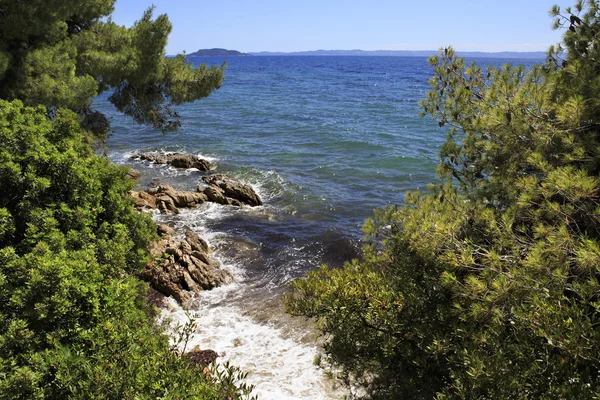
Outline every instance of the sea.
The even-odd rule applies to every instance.
[[[322,264],[340,268],[346,261],[361,256],[362,224],[379,208],[402,204],[405,191],[427,190],[427,184],[436,182],[435,167],[447,132],[428,116],[421,118],[419,103],[426,95],[433,72],[425,57],[296,56],[190,58],[194,64],[220,65],[227,62],[223,86],[207,98],[177,107],[182,125],[178,132],[166,133],[136,124],[129,118],[119,113],[108,103],[106,93],[95,100],[94,107],[110,116],[112,131],[107,143],[108,155],[114,162],[136,168],[142,175],[137,188],[144,189],[163,183],[184,190],[195,190],[205,173],[194,169],[184,170],[132,160],[131,156],[140,152],[186,152],[208,159],[214,166],[212,173],[227,173],[253,186],[264,201],[264,206],[239,208],[208,203],[175,216],[154,214],[154,220],[181,229],[187,225],[207,240],[220,262],[236,276],[235,283],[202,293],[186,311],[170,298],[162,315],[175,327],[193,319],[196,328],[186,348],[213,349],[221,355],[219,363],[229,362],[247,372],[246,382],[255,386],[253,394],[264,400],[343,398],[351,390],[341,386],[332,371],[319,363],[323,338],[318,337],[313,321],[284,314],[281,298],[289,291],[289,283]],[[522,64],[529,66],[536,61],[512,59],[473,59],[481,65]]]

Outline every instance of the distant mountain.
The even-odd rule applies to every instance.
[[[377,50],[373,51],[357,50],[317,50],[313,51],[291,52],[252,52],[251,55],[260,56],[351,56],[384,56],[427,57],[439,54],[439,51],[431,50],[416,51],[406,50]],[[456,51],[457,55],[462,57],[477,58],[508,58],[531,59],[543,59],[547,56],[545,52],[465,52]]]
[[[246,53],[242,53],[238,51],[234,50],[229,50],[221,48],[214,48],[210,49],[201,49],[193,53],[188,54],[188,57],[201,56],[250,56],[251,54]]]

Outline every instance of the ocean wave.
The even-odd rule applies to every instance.
[[[338,398],[343,395],[342,391],[335,388],[335,384],[315,362],[319,355],[316,347],[304,345],[294,338],[286,336],[282,330],[269,324],[259,323],[249,316],[239,306],[221,304],[225,290],[209,293],[198,300],[197,312],[191,312],[197,327],[188,345],[188,349],[195,348],[215,350],[221,355],[218,359],[219,364],[228,361],[248,373],[247,382],[255,386],[253,393],[263,400],[297,400],[301,399],[324,400]],[[163,317],[172,321],[173,326],[185,324],[189,319],[185,311],[173,299],[168,299],[168,311],[163,311]]]

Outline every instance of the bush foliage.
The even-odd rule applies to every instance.
[[[217,399],[245,397],[252,388],[236,382],[246,375],[234,367],[205,372],[193,366],[173,348],[163,328],[154,320],[155,311],[147,305],[147,285],[137,277],[150,259],[147,249],[157,229],[149,217],[136,213],[129,193],[135,184],[126,177],[128,168],[118,167],[94,153],[89,144],[90,136],[107,133],[108,119],[91,109],[91,98],[104,90],[112,89],[111,102],[138,122],[166,129],[177,128],[178,118],[171,106],[205,97],[220,85],[224,68],[192,67],[183,56],[165,58],[165,45],[171,26],[165,14],[153,20],[151,8],[132,28],[119,27],[108,18],[116,0],[0,1],[0,377],[0,379],[0,399]]]
[[[221,399],[221,389],[172,351],[167,337],[153,319],[153,312],[146,304],[147,286],[135,277],[148,259],[146,248],[155,234],[155,227],[149,218],[135,212],[128,194],[134,184],[126,178],[127,169],[116,166],[93,153],[83,139],[85,133],[79,126],[77,114],[61,109],[52,121],[48,120],[45,107],[25,107],[20,101],[8,102],[0,99],[0,189],[4,194],[0,201],[0,397],[5,399],[80,398],[122,399],[126,398]]]
[[[314,317],[328,339],[325,349],[329,359],[349,382],[365,386],[368,398],[463,399],[600,399],[600,87],[600,8],[597,1],[581,1],[563,13],[557,6],[551,10],[557,26],[565,28],[564,47],[551,48],[546,63],[529,69],[513,65],[483,69],[456,57],[452,48],[429,60],[435,71],[431,90],[421,104],[424,111],[448,129],[448,138],[442,149],[439,170],[440,182],[425,193],[407,193],[404,206],[382,210],[364,225],[367,238],[364,258],[347,264],[341,269],[320,268],[295,283],[286,304],[290,313]]]

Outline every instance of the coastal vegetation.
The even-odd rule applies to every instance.
[[[600,398],[600,103],[599,98],[600,2],[587,0],[563,11],[555,5],[551,11],[557,29],[564,29],[563,44],[549,50],[546,62],[530,69],[507,65],[495,69],[468,65],[450,47],[429,60],[435,71],[429,94],[421,103],[424,115],[432,115],[447,132],[447,139],[440,152],[439,180],[426,191],[406,193],[403,206],[381,209],[363,226],[366,237],[364,256],[337,269],[322,266],[294,283],[285,305],[290,313],[314,318],[325,338],[325,358],[350,385],[362,387],[367,399],[584,399]]]
[[[117,25],[109,18],[114,6],[115,0],[104,0],[92,2],[81,0],[61,0],[50,3],[34,2],[20,2],[1,0],[0,5],[0,98],[22,100],[25,105],[42,105],[55,108],[68,108],[80,114],[84,128],[102,134],[108,127],[108,122],[104,116],[91,110],[91,98],[107,90],[111,90],[110,101],[117,109],[130,116],[137,122],[168,130],[178,128],[179,116],[171,106],[205,97],[221,85],[224,68],[200,66],[194,69],[182,54],[167,58],[165,49],[172,26],[165,14],[153,19],[153,9],[149,8],[138,22],[129,28]]]
[[[381,209],[365,224],[366,242],[362,257],[336,269],[323,266],[296,282],[286,304],[290,313],[314,318],[326,338],[324,360],[362,397],[373,399],[427,399],[600,398],[600,219],[599,58],[600,2],[587,0],[565,10],[552,8],[557,28],[564,28],[564,47],[551,48],[546,63],[529,69],[519,67],[483,68],[465,63],[450,47],[430,60],[435,72],[427,98],[421,103],[424,115],[432,116],[449,135],[440,153],[439,181],[423,192],[406,193],[403,206]],[[150,8],[132,28],[119,27],[109,19],[116,0],[83,0],[23,1],[0,0],[0,321],[0,399],[91,398],[238,399],[248,397],[251,388],[236,383],[243,374],[232,366],[218,371],[195,366],[169,340],[147,300],[148,285],[141,279],[148,270],[150,244],[157,239],[156,226],[148,217],[134,210],[135,200],[177,214],[178,208],[206,201],[235,205],[242,191],[254,206],[263,202],[224,174],[203,178],[208,186],[201,192],[181,192],[165,185],[134,200],[127,168],[118,167],[93,151],[109,132],[109,119],[92,108],[91,98],[110,90],[109,102],[136,121],[166,131],[179,127],[179,116],[173,106],[208,96],[223,80],[223,67],[192,67],[183,55],[166,58],[165,45],[171,26],[165,15],[154,18]],[[204,259],[205,244],[190,230],[177,245]],[[189,166],[201,160],[172,154],[162,160],[153,155],[154,162]],[[193,329],[193,320],[182,329],[179,340],[185,343]]]
[[[84,398],[205,399],[242,398],[250,389],[234,382],[242,375],[235,367],[209,372],[193,365],[173,347],[163,329],[155,320],[155,310],[147,304],[148,285],[139,278],[150,259],[148,247],[156,237],[156,227],[149,217],[135,211],[130,191],[136,183],[127,178],[128,169],[116,166],[94,152],[92,145],[108,133],[108,118],[92,109],[90,99],[102,92],[111,89],[110,102],[138,122],[166,130],[175,129],[180,122],[172,106],[205,97],[220,86],[224,68],[191,67],[184,56],[165,58],[165,46],[171,26],[165,14],[153,19],[150,8],[132,28],[119,27],[110,20],[115,0],[90,1],[74,0],[20,2],[0,0],[0,208],[0,399]]]

